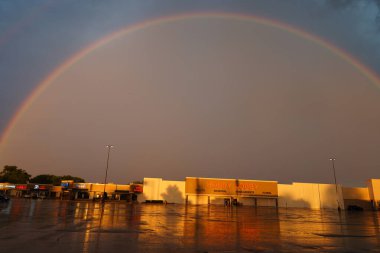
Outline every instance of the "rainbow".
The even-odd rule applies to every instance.
[[[289,33],[314,43],[330,51],[331,53],[336,55],[356,69],[370,81],[377,86],[380,87],[380,79],[374,72],[352,56],[343,50],[321,38],[306,32],[300,29],[278,21],[257,16],[235,13],[213,12],[209,12],[205,13],[187,13],[178,15],[147,20],[136,24],[131,25],[125,28],[112,33],[91,44],[70,57],[49,74],[31,93],[23,102],[10,121],[0,137],[0,147],[5,145],[7,139],[11,133],[13,128],[32,103],[45,91],[54,80],[82,59],[99,48],[121,36],[156,25],[174,22],[185,19],[204,18],[216,18],[236,20],[249,21],[275,28]]]

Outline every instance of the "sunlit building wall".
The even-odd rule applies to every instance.
[[[185,199],[184,192],[185,194],[185,182],[181,181],[172,181],[162,180],[161,185],[160,195],[164,201],[166,201],[169,203],[184,203]]]
[[[346,197],[343,196],[343,190],[341,185],[329,184],[299,183],[291,184],[278,184],[278,207],[289,207],[317,209],[336,209],[339,207],[344,210],[347,206],[344,197],[350,200],[357,199],[369,202],[369,198],[366,194],[365,188],[345,188]],[[169,181],[158,178],[144,178],[144,193],[139,196],[138,202],[153,201],[160,201],[169,203],[186,204],[185,181]],[[188,195],[188,204],[223,204],[224,198],[222,196]],[[249,206],[275,206],[273,199],[265,198],[257,198],[257,199],[239,196],[233,196],[237,198],[239,203]]]
[[[143,187],[144,191],[142,195],[140,195],[138,199],[140,202],[148,200],[162,200],[162,199],[159,194],[160,194],[160,187],[162,180],[161,178],[144,178]]]
[[[181,204],[185,203],[185,181],[173,181],[163,180],[160,178],[144,178],[143,193],[138,196],[138,202],[151,201],[165,201],[169,203],[181,203]]]
[[[277,181],[267,181],[257,180],[235,179],[208,178],[192,177],[186,177],[186,193],[187,203],[194,204],[210,204],[239,205],[277,206],[278,190]]]
[[[164,180],[160,178],[144,178],[143,193],[138,196],[138,202],[150,202],[161,201],[167,203],[186,204],[186,189],[185,191],[186,181],[172,181]],[[225,198],[229,198],[229,196],[195,195],[187,195],[187,203],[193,205],[214,204],[218,204],[223,205]],[[237,196],[238,202],[248,206],[252,206],[256,204],[260,206],[275,206],[275,201],[272,199],[258,198],[256,201],[252,198]]]
[[[335,186],[335,184],[325,184],[303,183],[294,183],[290,185],[284,184],[278,184],[279,200],[279,207],[296,207],[303,208],[320,209],[339,208],[344,209],[344,203],[342,193],[342,187],[339,185]]]
[[[367,183],[369,191],[370,198],[372,202],[373,207],[376,209],[380,209],[380,179],[369,179]]]
[[[243,187],[244,183],[261,184],[275,183],[275,194],[272,196],[261,196],[255,187],[255,195],[245,195],[234,190],[228,192],[218,194],[205,192],[202,194],[193,189],[193,192],[188,192],[187,187],[187,181],[176,181],[164,180],[161,178],[144,178],[144,184],[138,188],[133,188],[136,185],[106,184],[105,190],[109,198],[113,200],[131,200],[136,201],[136,199],[131,199],[133,194],[138,202],[156,202],[197,205],[209,204],[224,205],[226,200],[237,201],[237,204],[248,206],[267,206],[287,208],[334,209],[338,208],[352,210],[360,209],[369,210],[373,209],[380,210],[380,179],[370,179],[367,183],[367,187],[344,187],[340,185],[330,184],[301,183],[283,184],[279,184],[274,181],[242,180],[236,180],[237,184]],[[46,185],[39,185],[38,189],[45,192],[42,197],[66,199],[87,199],[100,198],[104,190],[104,184],[92,183],[73,183],[70,187]],[[15,197],[31,197],[35,185],[22,184],[0,183],[0,193]],[[217,182],[231,181],[235,179],[221,179],[195,178],[195,180],[208,180],[215,183],[210,185],[218,186]],[[217,191],[215,187],[209,190]]]
[[[369,188],[349,187],[342,187],[342,191],[344,200],[345,209],[349,209],[353,207],[360,207],[364,209],[365,210],[370,210],[372,209],[371,200],[369,193]]]

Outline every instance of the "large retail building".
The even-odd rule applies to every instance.
[[[343,187],[342,185],[328,184],[306,183],[279,184],[275,181],[243,180],[235,179],[198,178],[188,177],[183,181],[170,181],[159,178],[144,178],[143,193],[138,196],[139,202],[157,202],[186,204],[214,204],[258,206],[289,207],[319,209],[362,209],[367,210],[380,208],[380,179],[370,179],[367,183],[367,187]]]
[[[268,181],[252,180],[188,177],[183,181],[171,181],[158,178],[144,178],[143,184],[119,184],[75,183],[71,181],[62,181],[61,186],[34,184],[20,184],[0,183],[0,191],[15,197],[44,198],[54,198],[70,200],[94,200],[102,198],[105,191],[108,200],[125,200],[129,202],[165,203],[188,204],[211,204],[231,206],[237,205],[275,207],[287,207],[321,209],[333,209],[380,210],[380,179],[371,179],[367,181],[367,187],[345,187],[341,185],[330,184],[304,183],[280,184],[276,181]]]

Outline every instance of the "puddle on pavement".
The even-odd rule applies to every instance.
[[[39,200],[13,199],[8,204],[0,206],[0,237],[2,241],[1,249],[5,252],[25,252],[25,245],[34,245],[27,248],[28,253],[45,251],[54,252],[109,252],[113,250],[131,252],[251,252],[312,252],[316,251],[331,252],[349,251],[354,252],[379,252],[380,244],[380,212],[363,212],[357,213],[343,212],[339,213],[334,210],[324,210],[257,208],[244,206],[231,208],[220,206],[194,206],[147,204],[107,203],[103,206],[96,202],[76,202],[52,200]]]

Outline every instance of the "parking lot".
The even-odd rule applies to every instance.
[[[301,209],[283,209],[267,208],[210,206],[204,205],[197,206],[150,204],[129,204],[122,202],[108,202],[103,205],[98,202],[83,201],[79,202],[35,199],[13,199],[8,203],[0,203],[0,230],[1,252],[168,252],[333,252],[380,252],[380,212],[338,212],[334,210],[317,211]]]

